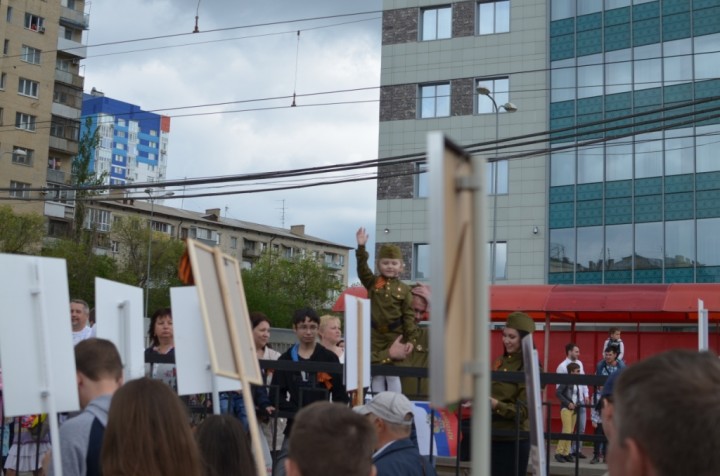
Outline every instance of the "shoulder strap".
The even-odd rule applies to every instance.
[[[299,344],[296,344],[291,347],[291,352],[290,350],[292,360],[295,362],[298,362],[299,360],[298,350],[299,348]]]
[[[104,436],[105,428],[97,417],[95,417],[92,424],[89,437],[86,459],[87,476],[101,476],[100,457]]]

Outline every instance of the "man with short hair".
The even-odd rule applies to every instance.
[[[567,367],[569,363],[575,363],[579,366],[581,375],[585,375],[583,364],[579,359],[580,349],[574,342],[569,342],[565,347],[566,358],[559,364],[556,370],[557,374],[568,374]],[[580,435],[585,433],[587,414],[586,405],[590,405],[589,391],[586,385],[578,385],[580,400],[580,404],[577,409],[577,417],[578,431]],[[587,458],[581,451],[582,446],[580,442],[573,439],[571,455],[581,459]]]
[[[123,369],[120,356],[114,344],[108,340],[92,338],[78,343],[75,347],[75,357],[78,393],[82,410],[78,415],[65,421],[61,426],[59,432],[60,439],[59,447],[62,457],[62,472],[64,476],[100,476],[100,453],[112,395],[123,384]],[[50,466],[50,476],[55,473]]]
[[[87,302],[81,299],[72,299],[70,302],[70,309],[72,330],[73,344],[76,345],[81,341],[92,337],[92,328],[88,326],[89,308]]]
[[[609,473],[613,476],[671,476],[680,475],[709,476],[718,474],[720,466],[720,452],[717,447],[720,436],[720,406],[717,401],[720,390],[720,361],[714,353],[676,349],[655,355],[629,367],[620,374],[615,385],[611,410],[603,408],[603,420],[606,424],[606,433],[609,441],[608,456]]]
[[[379,476],[431,476],[436,474],[435,470],[426,459],[421,456],[415,444],[409,439],[413,420],[413,408],[411,402],[402,394],[387,391],[379,393],[368,403],[354,408],[356,412],[371,419],[377,438],[373,460]]]
[[[343,405],[326,402],[316,402],[304,408],[296,415],[295,422],[289,438],[289,453],[284,465],[288,476],[308,476],[331,475],[356,476],[374,476],[376,472],[371,460],[371,456],[375,443],[375,434],[369,421]]]
[[[329,374],[325,372],[310,372],[303,370],[294,371],[276,370],[273,376],[273,385],[277,385],[280,397],[280,409],[287,411],[296,411],[314,402],[328,399],[331,394],[333,402],[349,402],[341,374]],[[337,355],[324,347],[317,342],[320,319],[315,310],[311,308],[303,308],[295,311],[292,320],[293,329],[299,341],[281,355],[278,360],[301,362],[315,362],[340,363]],[[287,456],[287,449],[288,437],[294,424],[294,418],[288,418],[285,433],[286,438],[275,465],[274,472],[275,476],[284,476],[285,466],[283,461]],[[289,395],[289,399],[285,400],[285,395]]]

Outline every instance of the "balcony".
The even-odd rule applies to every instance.
[[[261,255],[261,251],[257,249],[253,248],[243,248],[242,253],[243,257],[248,257],[253,258],[258,257]]]
[[[66,105],[53,102],[52,105],[52,114],[58,116],[75,120],[79,120],[81,115],[81,109],[77,109]]]
[[[65,177],[66,175],[64,171],[60,170],[51,169],[47,169],[47,181],[49,182],[63,184],[65,183]]]
[[[63,71],[59,69],[55,69],[55,80],[63,83],[69,85],[79,88],[83,88],[84,84],[84,77],[67,71]]]
[[[78,142],[76,141],[66,139],[52,136],[50,136],[50,140],[49,144],[50,148],[61,151],[69,153],[74,155],[78,153]]]
[[[45,202],[44,211],[44,215],[50,217],[59,218],[67,220],[72,220],[74,217],[74,207],[69,205],[64,204],[55,202]]]
[[[78,27],[84,30],[89,28],[89,15],[79,11],[63,6],[62,5],[60,15],[60,20],[61,24],[68,24],[74,27]]]
[[[343,265],[337,262],[333,262],[331,261],[329,262],[327,261],[324,263],[327,268],[334,270],[339,270],[343,268]]]
[[[63,38],[58,38],[58,50],[73,56],[84,59],[87,57],[87,47],[81,43]]]

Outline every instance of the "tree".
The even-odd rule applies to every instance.
[[[147,288],[150,292],[148,313],[160,307],[169,307],[170,303],[169,294],[169,287],[182,285],[177,275],[177,267],[184,250],[184,243],[164,233],[151,231],[145,219],[133,215],[116,219],[112,227],[111,234],[114,240],[118,242],[119,248],[118,266],[119,270],[118,280],[131,285]],[[148,240],[152,238],[150,262],[150,276],[148,276]]]
[[[42,215],[35,213],[15,213],[10,206],[0,206],[0,252],[9,253],[27,253],[40,244],[45,233],[44,219]]]
[[[93,126],[93,117],[87,117],[85,123],[85,130],[79,141],[78,150],[78,155],[73,159],[71,171],[72,173],[72,185],[78,187],[76,192],[75,211],[73,230],[73,236],[79,240],[82,233],[85,220],[87,199],[99,193],[96,191],[81,188],[102,185],[105,178],[105,174],[96,174],[93,166],[93,160],[99,141],[99,133],[98,128]]]
[[[117,281],[117,265],[112,257],[99,255],[94,253],[90,234],[86,234],[82,240],[60,239],[43,249],[42,256],[64,258],[66,262],[68,278],[68,285],[71,298],[78,298],[86,300],[94,308],[95,288],[95,278],[98,277]]]
[[[341,284],[330,270],[311,257],[283,258],[272,252],[265,252],[253,266],[252,269],[242,271],[243,283],[249,310],[263,312],[271,318],[275,327],[290,327],[292,313],[298,308],[311,307],[318,310],[327,309],[329,305],[329,296],[342,290]]]

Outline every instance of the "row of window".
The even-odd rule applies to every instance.
[[[430,118],[449,117],[451,113],[451,85],[449,81],[419,85],[418,95],[419,99],[418,110],[418,118]],[[481,87],[488,89],[488,94],[476,93],[475,108],[475,114],[501,113],[505,111],[501,106],[509,102],[509,78],[505,77],[498,78],[482,78],[474,80],[476,88]]]
[[[551,153],[551,186],[602,182],[720,171],[720,162],[717,158],[716,148],[719,142],[720,124],[689,128],[675,129],[638,135],[633,139],[622,139],[610,141],[603,144],[574,148]]]
[[[509,180],[508,169],[508,160],[498,160],[500,161],[488,163],[486,170],[486,189],[489,195],[504,195],[508,193]],[[429,195],[429,186],[428,182],[429,178],[427,171],[427,162],[416,163],[414,195],[415,198],[427,198]]]
[[[484,0],[477,3],[477,12],[476,34],[483,35],[510,32],[510,0]],[[452,38],[452,5],[438,7],[426,8],[421,11],[420,41],[427,41]]]
[[[489,278],[493,281],[507,279],[507,257],[508,247],[506,242],[489,242],[486,248],[486,262],[488,265],[488,272]],[[430,270],[430,244],[414,244],[413,249],[413,258],[412,275],[410,279],[415,280],[427,280],[431,277]],[[491,270],[494,256],[494,270]]]
[[[720,218],[628,224],[570,229],[550,230],[549,265],[549,273],[573,273],[682,268],[720,267],[720,250],[717,246],[717,237],[720,232]]]

